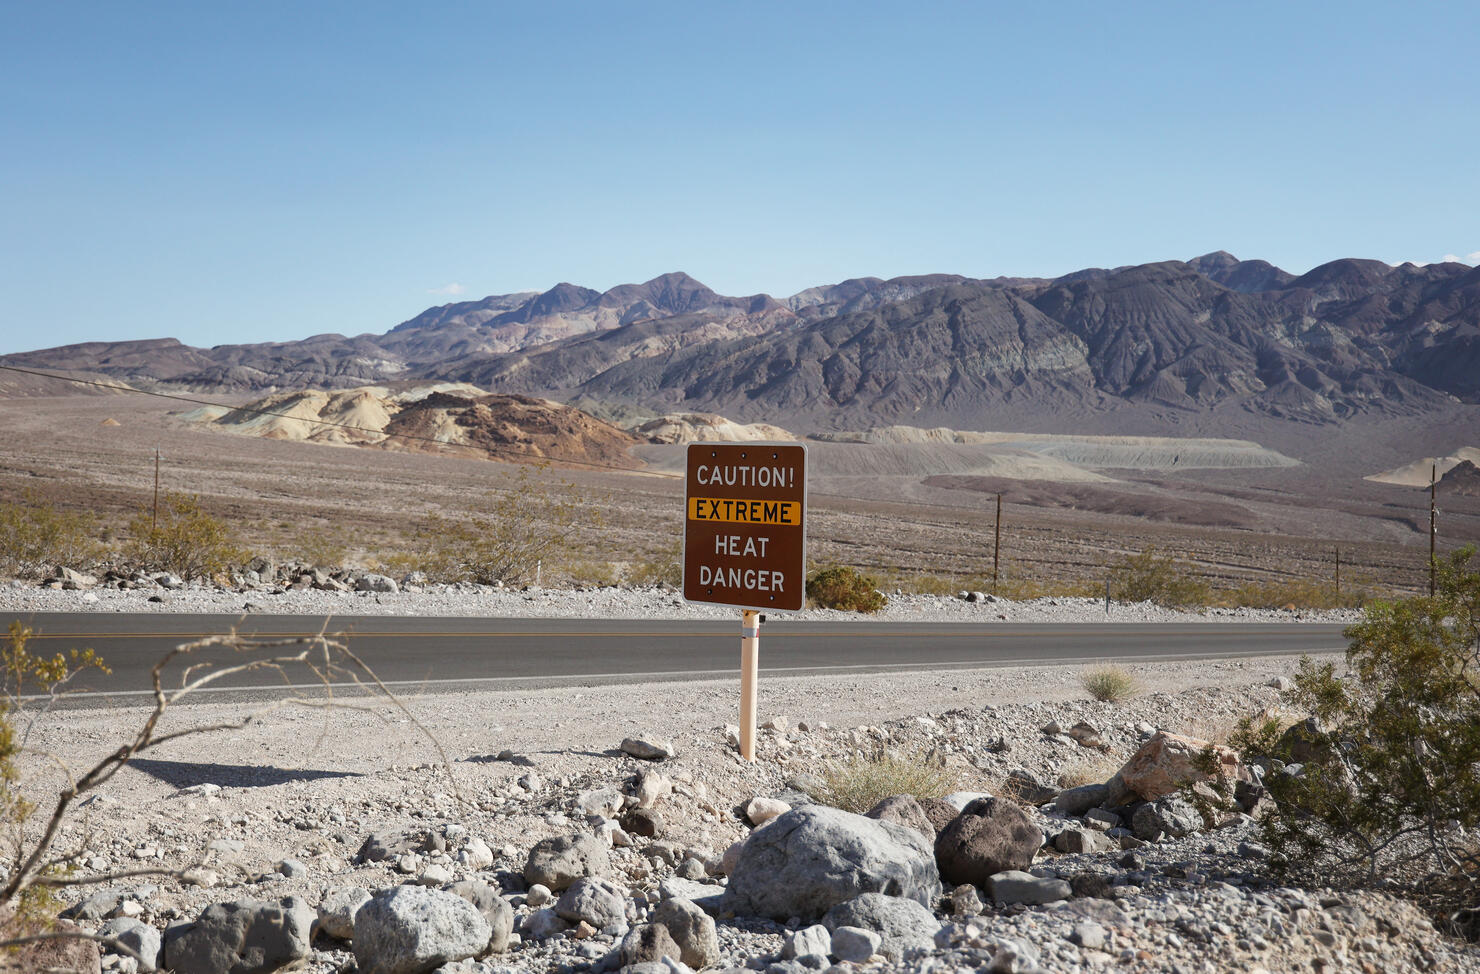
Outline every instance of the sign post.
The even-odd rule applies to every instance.
[[[686,601],[742,608],[740,749],[743,759],[753,762],[757,709],[760,612],[801,610],[805,601],[806,446],[795,443],[690,443],[687,456],[683,566],[683,594]]]

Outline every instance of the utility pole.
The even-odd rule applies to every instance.
[[[1335,550],[1335,593],[1338,600],[1340,599],[1341,591],[1341,555],[1339,545]]]
[[[152,519],[151,530],[157,530],[157,524],[159,500],[160,466],[161,455],[159,448],[156,448],[155,454],[154,485]]]
[[[1437,515],[1436,500],[1437,466],[1435,462],[1431,470],[1430,524],[1429,581],[1429,594],[1432,599],[1436,594],[1436,561]]]
[[[1002,496],[999,492],[996,499],[996,515],[994,533],[994,556],[993,579],[993,595],[997,594],[999,578]]]

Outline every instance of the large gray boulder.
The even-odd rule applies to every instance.
[[[561,895],[554,909],[558,916],[574,925],[584,920],[599,930],[611,926],[625,926],[629,891],[603,878],[587,877],[575,881]]]
[[[674,898],[662,902],[652,914],[652,921],[665,927],[681,951],[681,961],[695,970],[716,966],[721,958],[715,922],[704,910],[692,902],[684,899]]]
[[[444,890],[459,896],[471,903],[489,923],[491,932],[488,950],[494,952],[502,952],[508,949],[514,922],[513,909],[497,890],[487,883],[476,879],[466,879],[444,886]]]
[[[940,877],[929,842],[916,830],[825,806],[809,805],[789,811],[750,835],[739,855],[723,900],[725,909],[742,916],[763,916],[782,921],[798,916],[805,923],[814,923],[835,905],[867,892],[878,892],[911,899],[928,906],[941,894]]]
[[[424,974],[446,963],[477,956],[487,950],[492,932],[489,923],[471,902],[451,892],[419,886],[399,886],[378,893],[360,908],[355,917],[353,947],[360,974]]]
[[[941,876],[954,885],[965,883],[983,887],[992,875],[1008,870],[1026,870],[1043,843],[1044,835],[1021,808],[1007,799],[990,797],[972,801],[936,838],[934,850]]]
[[[210,905],[193,921],[173,925],[166,930],[164,941],[164,965],[176,974],[269,974],[298,964],[311,954],[310,940],[316,913],[301,897],[287,897],[276,901],[237,901]]]
[[[881,939],[879,952],[897,964],[905,951],[914,948],[933,949],[936,934],[942,925],[930,909],[914,901],[877,893],[867,893],[834,906],[823,918],[823,924],[830,932],[846,927],[855,927],[878,934]]]
[[[556,892],[563,891],[578,879],[594,876],[605,876],[610,870],[610,860],[607,848],[597,836],[586,834],[551,837],[536,843],[529,853],[524,871],[524,878],[529,885],[541,884]]]

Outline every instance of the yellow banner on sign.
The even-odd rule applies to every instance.
[[[689,499],[689,520],[778,525],[801,525],[802,505],[795,501],[772,501],[694,497]]]

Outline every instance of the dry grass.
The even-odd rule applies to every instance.
[[[1128,701],[1142,692],[1142,687],[1138,679],[1126,669],[1115,665],[1104,665],[1085,671],[1081,677],[1081,685],[1095,700],[1119,704]]]
[[[906,753],[881,749],[873,752],[858,752],[846,760],[825,765],[819,774],[826,787],[815,798],[831,806],[860,814],[866,813],[885,798],[896,795],[911,795],[918,799],[942,797],[956,789],[958,775],[946,767],[943,758],[934,754]]]
[[[1065,765],[1056,779],[1059,787],[1066,789],[1092,784],[1104,783],[1116,774],[1125,761],[1102,752],[1094,752]]]

